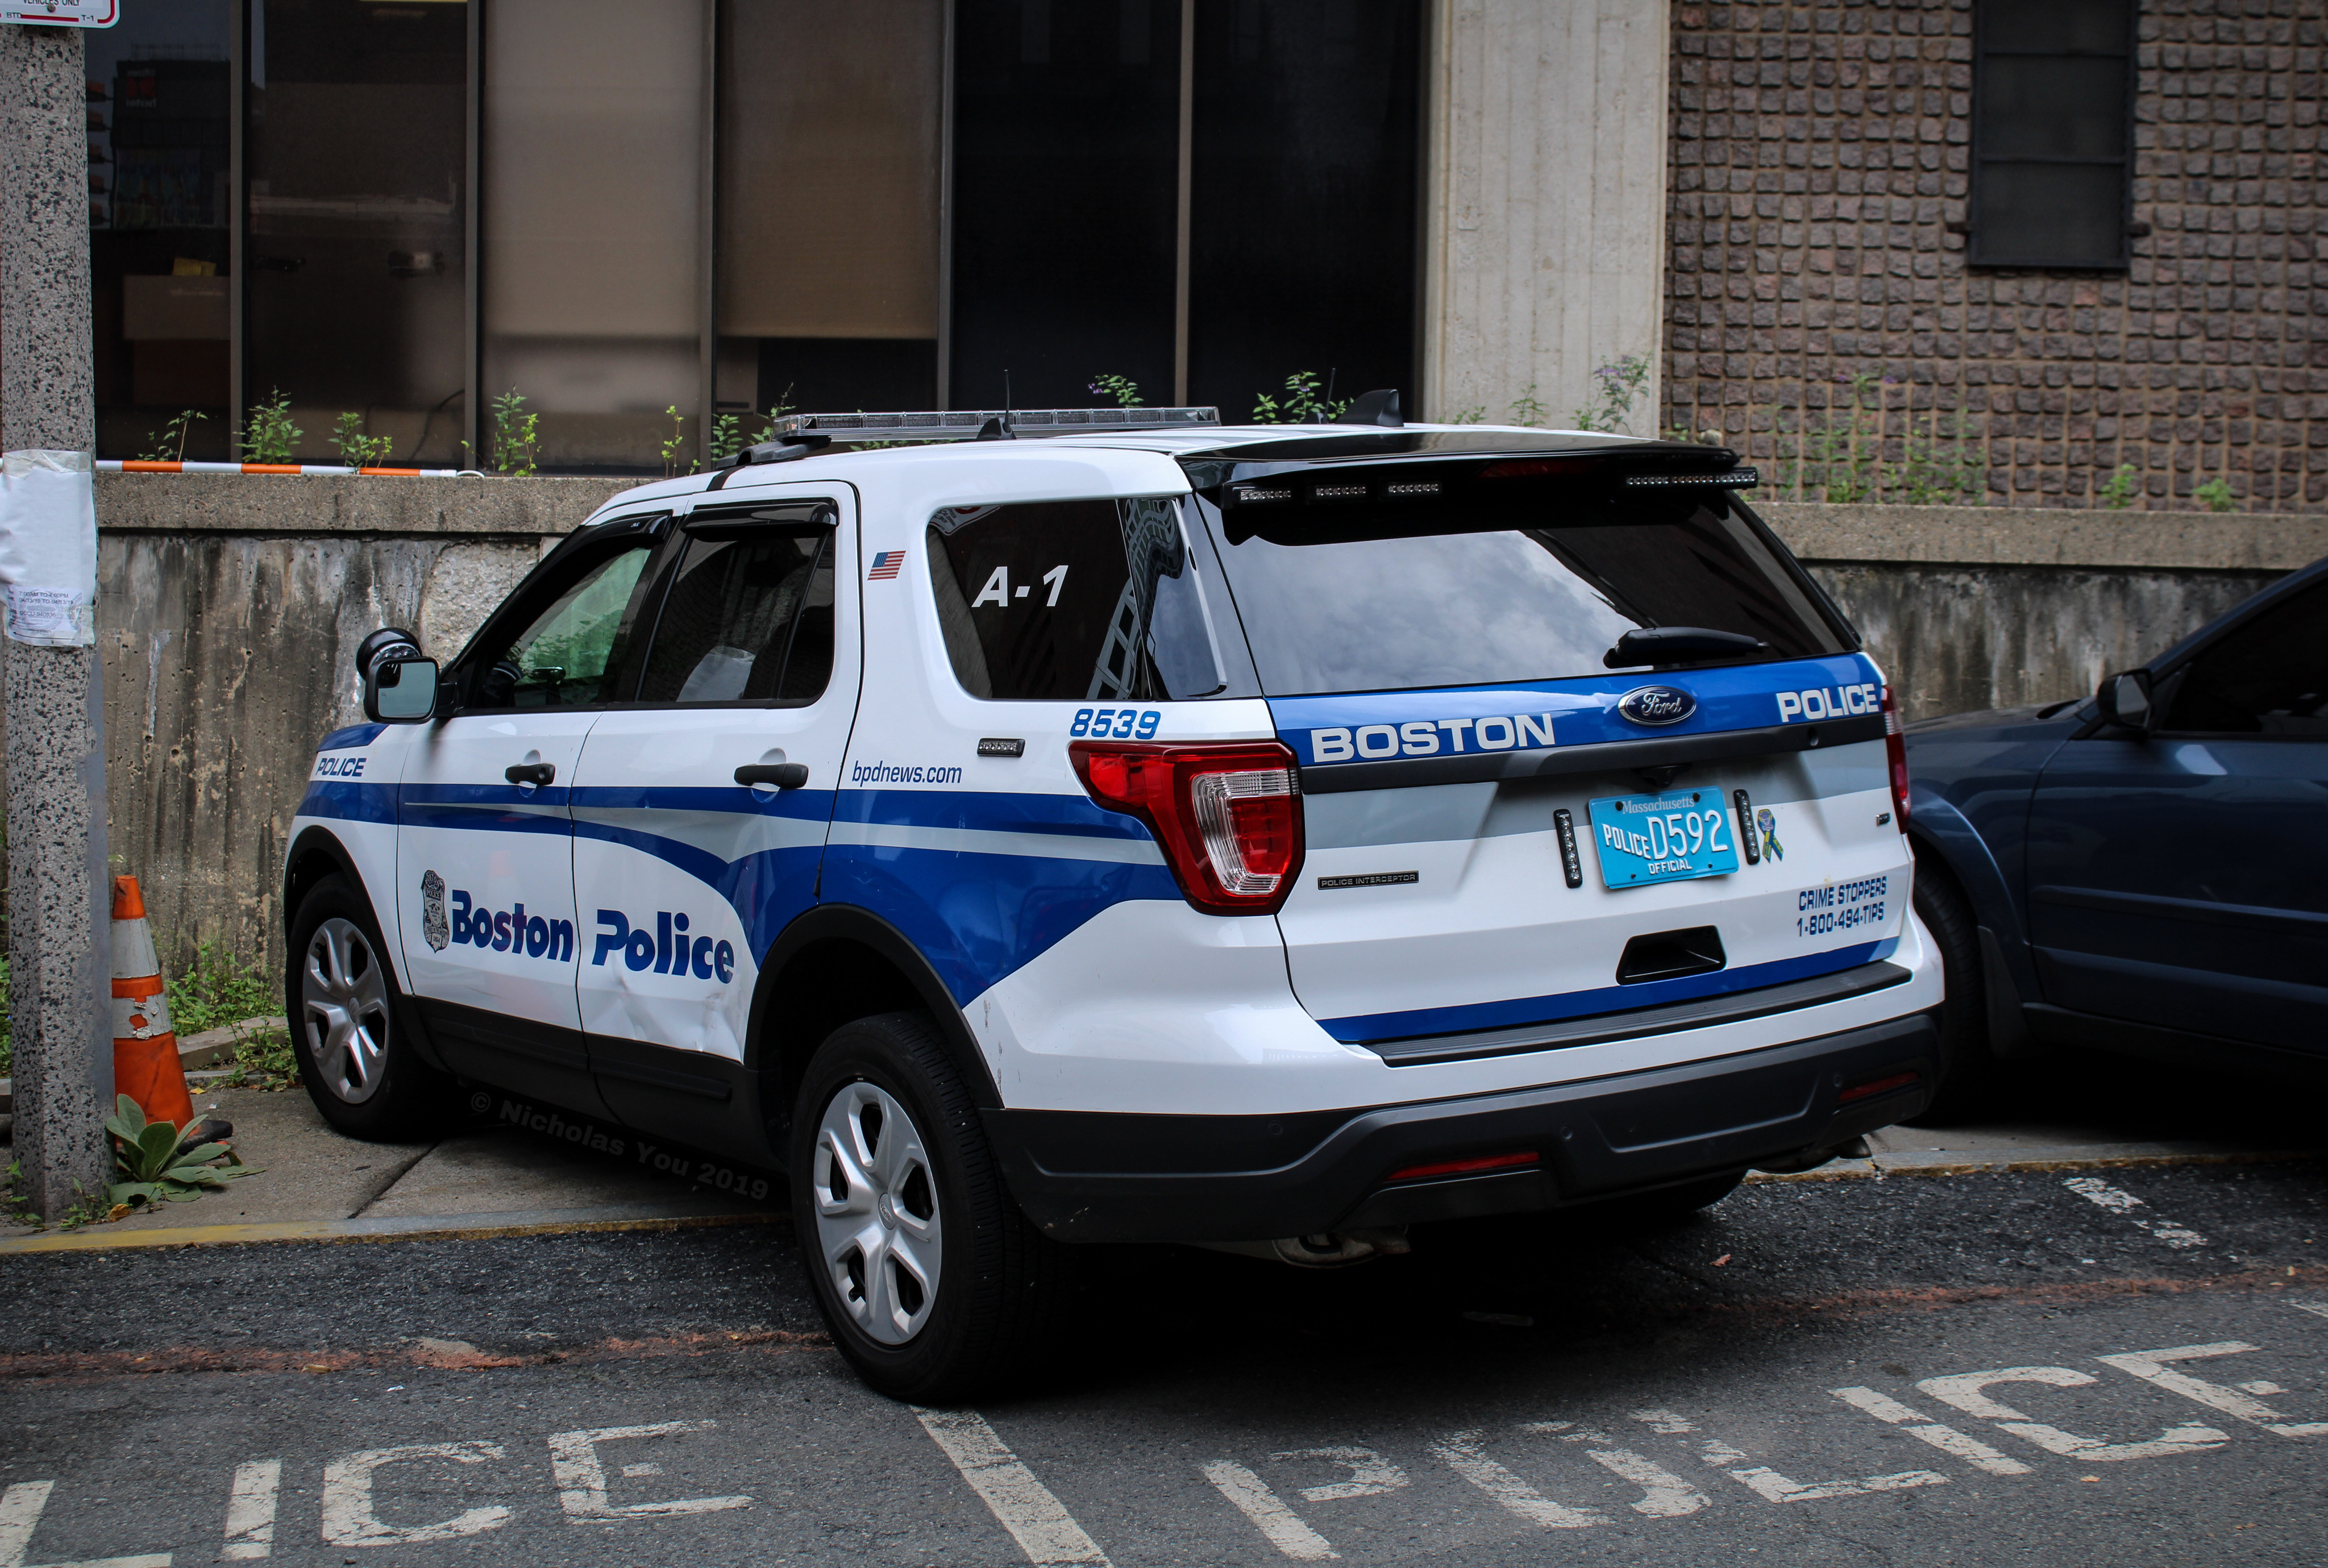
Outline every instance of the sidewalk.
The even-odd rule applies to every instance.
[[[476,1128],[430,1143],[369,1143],[343,1137],[326,1125],[303,1090],[207,1089],[196,1083],[197,1113],[230,1121],[237,1153],[259,1172],[199,1198],[70,1232],[0,1226],[0,1253],[288,1240],[357,1241],[427,1236],[459,1237],[778,1222],[786,1205],[773,1173],[725,1164],[691,1150],[497,1094],[489,1096]]]

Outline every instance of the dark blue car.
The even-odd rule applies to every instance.
[[[1967,714],[1914,723],[1906,733],[1918,875],[1914,905],[1944,955],[1943,1081],[1927,1120],[1945,1120],[1975,1110],[2014,1064],[2059,1043],[2284,1082],[2328,1083],[2328,559],[2287,577],[2141,667],[2106,677],[2094,696],[2043,707]]]

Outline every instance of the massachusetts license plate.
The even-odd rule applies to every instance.
[[[1719,791],[1705,789],[1592,800],[1589,803],[1590,821],[1605,886],[1610,889],[1731,873],[1741,867],[1734,826]]]

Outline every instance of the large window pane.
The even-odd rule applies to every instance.
[[[175,441],[159,436],[167,420],[192,408],[184,455],[212,460],[226,455],[229,425],[230,51],[228,0],[181,0],[173,5],[134,7],[115,28],[86,33],[98,452],[104,456],[176,455]]]
[[[373,4],[360,0],[255,0],[251,14],[247,160],[249,282],[245,396],[255,404],[280,389],[305,434],[297,453],[307,460],[332,460],[329,436],[339,413],[361,413],[371,435],[390,437],[395,461],[454,462],[463,420],[466,6],[460,3]]]
[[[1417,408],[1413,368],[1416,299],[1415,230],[1421,31],[1420,0],[1207,0],[1197,8],[1191,247],[1190,401],[1219,404],[1226,419],[1247,418],[1258,392],[1279,394],[1291,371],[1314,371],[1339,399],[1375,388],[1401,388],[1408,410]]]
[[[483,115],[484,397],[519,392],[539,417],[542,466],[659,472],[661,446],[673,432],[668,408],[679,408],[691,460],[699,378],[699,194],[705,0],[495,0],[487,7]]]
[[[722,411],[764,410],[781,401],[807,410],[933,407],[936,364],[944,8],[932,0],[729,0],[723,13],[719,152],[719,402]]]
[[[2134,8],[2129,0],[2052,0],[2041,7],[2018,0],[1979,0],[1975,14],[1974,178],[1968,215],[1972,230],[1968,259],[1975,265],[2117,268],[2127,262],[2128,113]]]
[[[1011,399],[1018,407],[1088,406],[1093,376],[1113,372],[1137,380],[1153,404],[1169,401],[1172,376],[1178,154],[1179,8],[1174,0],[956,0],[953,406],[1000,407],[1008,370]]]

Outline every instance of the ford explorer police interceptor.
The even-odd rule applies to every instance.
[[[741,462],[618,495],[564,540],[442,668],[394,628],[359,651],[366,722],[323,739],[286,858],[288,1001],[307,1090],[336,1127],[386,1138],[434,1113],[455,1084],[483,1084],[788,1172],[796,1228],[835,1341],[876,1387],[926,1400],[990,1382],[1041,1344],[1076,1243],[1207,1243],[1314,1265],[1405,1250],[1409,1226],[1595,1202],[1676,1216],[1719,1199],[1751,1169],[1803,1169],[1927,1103],[1940,971],[1911,907],[1905,765],[1884,680],[1822,591],[1738,496],[1753,477],[1728,450],[1573,432],[1403,425],[1377,394],[1350,426],[1223,427],[1209,408],[794,418]]]

